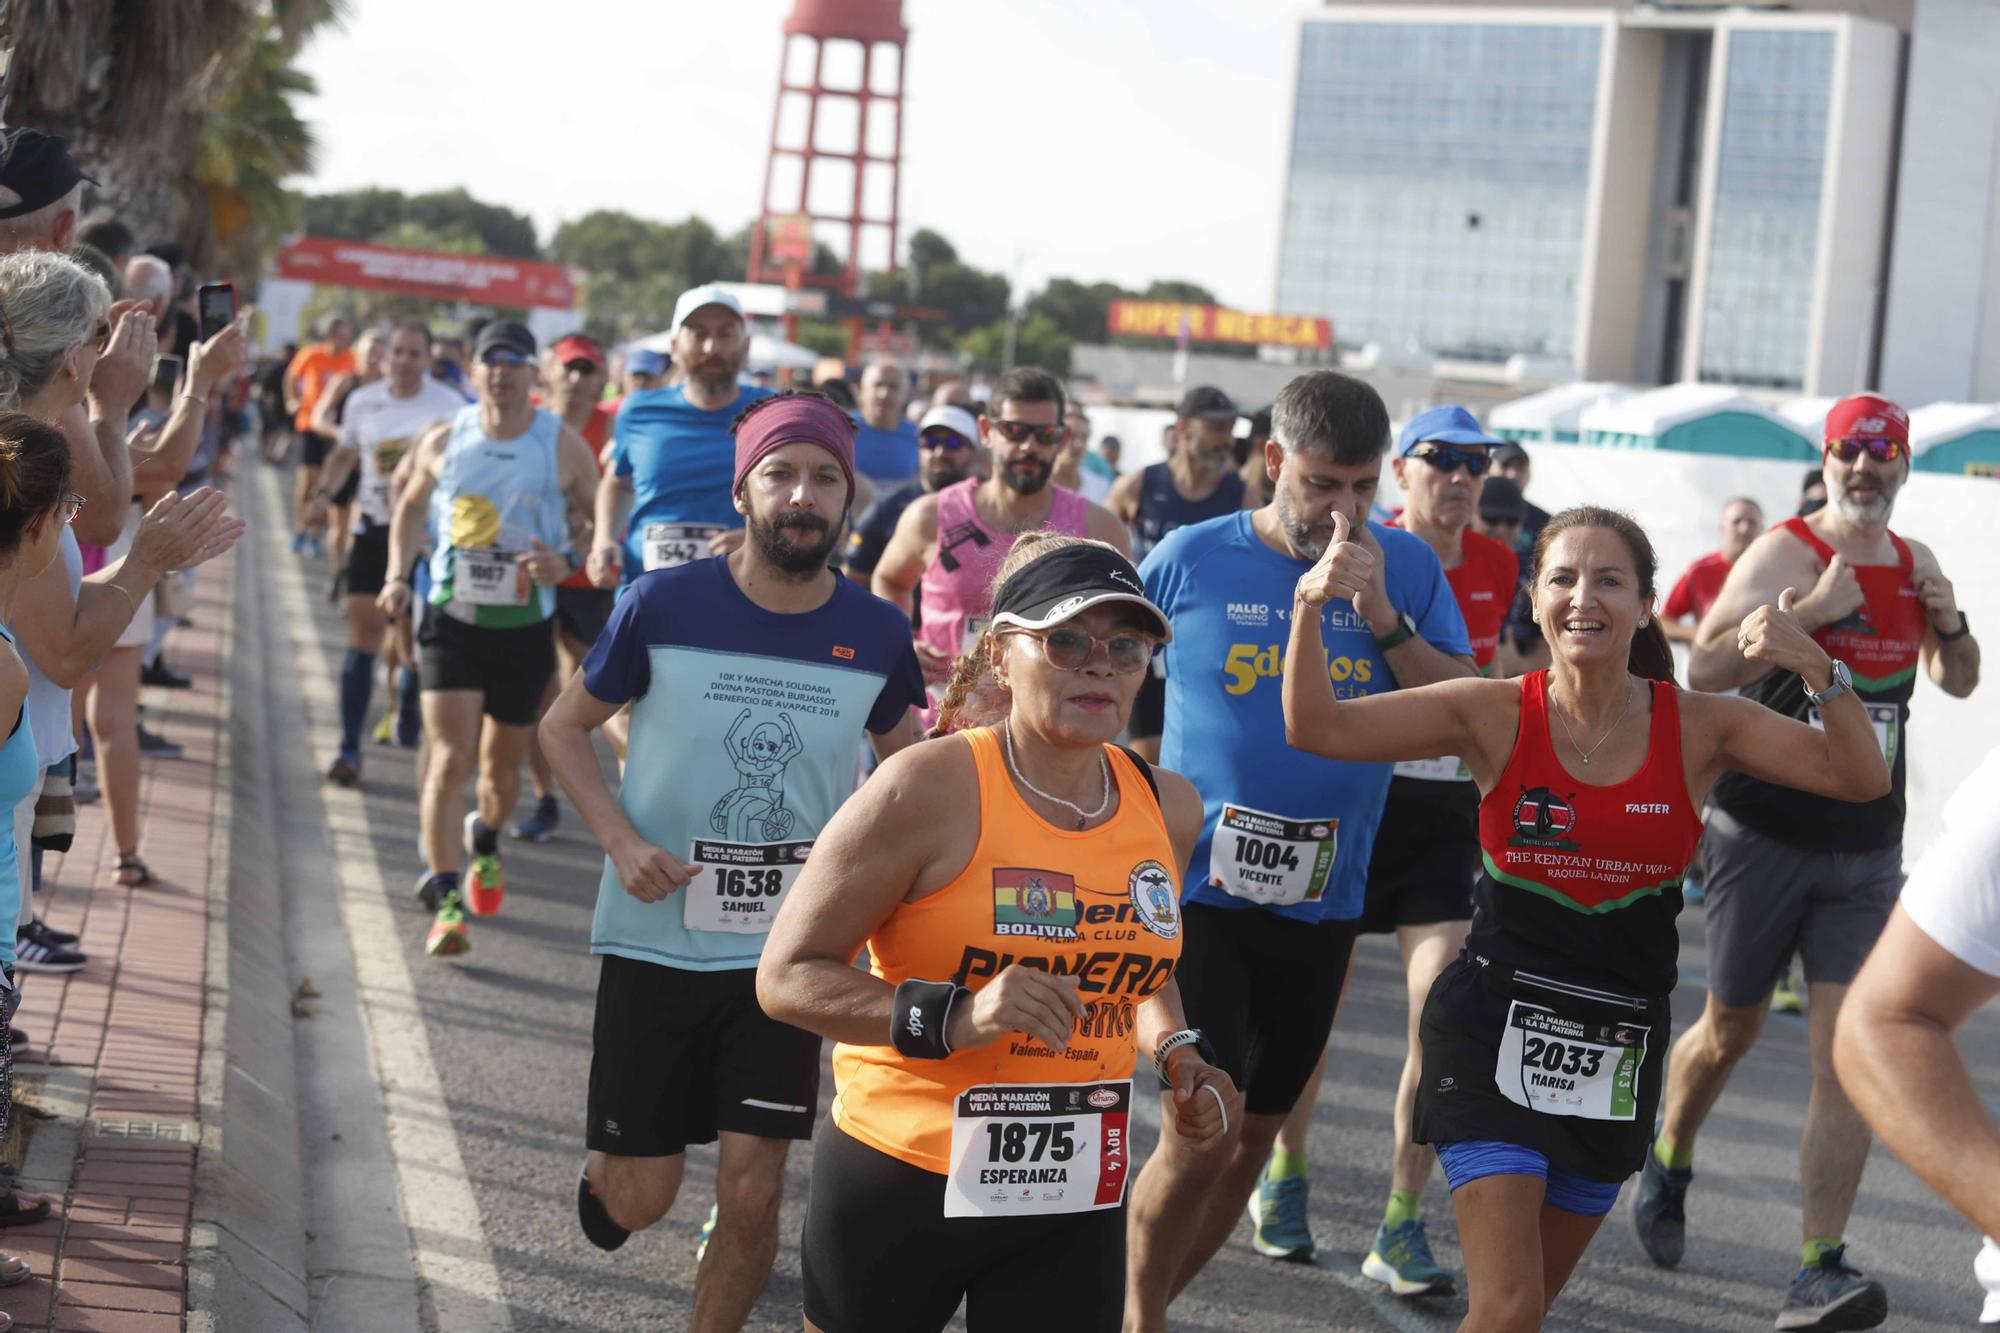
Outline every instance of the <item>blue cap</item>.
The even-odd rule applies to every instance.
[[[643,375],[656,375],[664,373],[668,367],[667,358],[658,351],[645,348],[635,348],[628,353],[625,364],[626,372]]]
[[[1456,405],[1444,405],[1425,410],[1406,423],[1399,435],[1397,448],[1398,456],[1407,455],[1415,445],[1428,441],[1457,445],[1477,445],[1498,446],[1504,442],[1483,430],[1474,416],[1464,408]]]

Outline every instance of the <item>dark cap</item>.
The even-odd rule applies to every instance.
[[[1241,414],[1236,404],[1224,391],[1212,386],[1197,386],[1187,391],[1180,401],[1177,411],[1178,419],[1225,420],[1233,421]]]
[[[1024,565],[1006,580],[994,597],[992,623],[1037,630],[1049,628],[1099,604],[1122,601],[1143,608],[1156,620],[1158,633],[1166,642],[1172,639],[1172,626],[1165,613],[1147,598],[1142,581],[1132,563],[1114,549],[1093,542],[1065,545]]]
[[[62,137],[45,134],[32,128],[18,127],[0,131],[0,189],[19,196],[19,202],[0,202],[0,221],[30,214],[66,196],[80,182],[98,183],[75,164]]]
[[[492,320],[485,324],[478,334],[474,350],[474,361],[483,361],[488,351],[501,350],[511,352],[525,361],[533,361],[537,348],[534,336],[526,327],[516,322],[503,320]]]
[[[1478,501],[1478,516],[1489,522],[1523,522],[1525,517],[1525,498],[1518,484],[1511,479],[1495,474],[1486,477]]]
[[[1492,448],[1488,453],[1493,465],[1497,467],[1514,461],[1529,462],[1529,454],[1525,447],[1517,442],[1509,441]]]

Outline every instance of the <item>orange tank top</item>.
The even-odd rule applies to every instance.
[[[1086,1013],[1066,1051],[1059,1053],[1017,1032],[940,1060],[907,1060],[891,1046],[835,1045],[833,1121],[845,1133],[885,1153],[935,1174],[948,1172],[954,1099],[981,1085],[1080,1083],[1128,1079],[1137,1061],[1136,1007],[1168,984],[1180,954],[1179,872],[1161,809],[1144,775],[1116,746],[1105,746],[1120,804],[1110,821],[1085,831],[1059,829],[1034,812],[1013,785],[997,732],[986,727],[957,734],[972,749],[979,784],[980,836],[968,866],[940,891],[898,908],[868,940],[872,974],[894,985],[912,978],[956,981],[976,992],[1008,966],[1029,966],[1080,977]]]

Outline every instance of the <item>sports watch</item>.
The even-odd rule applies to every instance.
[[[1189,1028],[1175,1032],[1162,1039],[1153,1052],[1152,1059],[1157,1075],[1163,1084],[1170,1083],[1166,1065],[1167,1059],[1173,1051],[1185,1046],[1193,1046],[1204,1062],[1213,1065],[1215,1061],[1213,1049],[1205,1035],[1200,1030]]]
[[[1374,644],[1379,651],[1386,652],[1417,636],[1417,627],[1412,617],[1406,612],[1400,612],[1397,621],[1397,627],[1388,634],[1374,637]]]
[[[1825,691],[1815,693],[1808,684],[1802,683],[1806,696],[1816,708],[1824,709],[1826,703],[1853,689],[1852,673],[1845,662],[1835,658],[1831,662],[1831,682]]]

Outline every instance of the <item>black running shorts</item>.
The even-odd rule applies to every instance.
[[[943,1213],[945,1178],[878,1151],[830,1125],[817,1139],[801,1249],[805,1318],[825,1333],[933,1333],[946,1327],[963,1300],[969,1333],[1114,1333],[1121,1325],[1124,1304],[1127,1210],[1123,1207],[1055,1215],[987,1218],[946,1218]]]
[[[369,524],[362,530],[352,534],[347,558],[345,587],[348,595],[377,596],[385,586],[388,560],[389,529],[387,525]]]
[[[1260,1115],[1287,1115],[1309,1082],[1328,1039],[1356,936],[1356,921],[1301,922],[1256,908],[1234,909],[1192,902],[1184,906],[1184,949],[1176,973],[1188,1024],[1206,1034],[1221,1066],[1244,1094],[1246,1112]]]
[[[551,620],[515,628],[483,628],[470,625],[426,604],[417,634],[423,691],[472,691],[482,693],[485,714],[506,725],[531,726],[536,722],[546,686],[556,667]]]
[[[756,1001],[754,968],[699,972],[604,954],[596,1003],[588,1094],[587,1145],[592,1150],[621,1156],[652,1157],[680,1154],[688,1145],[714,1142],[722,1131],[786,1140],[810,1138],[818,1106],[820,1037],[769,1018]]]
[[[1392,783],[1371,856],[1359,934],[1393,933],[1400,926],[1469,921],[1472,914],[1472,891],[1480,860],[1478,824],[1479,795],[1472,782],[1450,783],[1397,777]]]
[[[301,461],[304,466],[311,468],[319,468],[323,466],[336,442],[330,437],[316,432],[303,430],[298,432],[301,448]]]
[[[561,633],[587,649],[595,644],[606,625],[618,593],[616,589],[582,588],[559,585],[556,589],[556,625]]]

